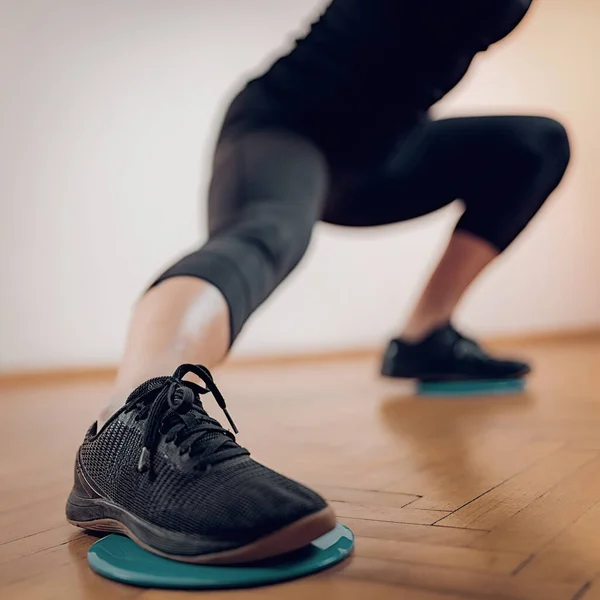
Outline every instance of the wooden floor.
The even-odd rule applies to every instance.
[[[496,399],[425,400],[412,398],[406,387],[378,379],[374,362],[362,360],[223,369],[218,380],[241,432],[240,439],[258,459],[319,489],[334,505],[341,519],[358,534],[355,556],[335,570],[294,583],[251,591],[204,593],[204,598],[311,600],[359,599],[446,600],[471,599],[600,600],[600,339],[557,344],[537,344],[517,349],[534,360],[536,368],[528,394]],[[106,581],[89,571],[85,551],[94,540],[65,523],[63,509],[71,481],[73,456],[84,432],[107,397],[108,382],[9,387],[0,390],[0,599],[157,600],[188,597],[190,593],[141,590]]]

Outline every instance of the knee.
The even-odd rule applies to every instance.
[[[262,255],[271,266],[278,280],[288,274],[300,261],[304,255],[310,242],[314,221],[297,215],[281,214],[274,210],[265,212],[255,218],[246,222],[238,231],[238,236],[249,246]]]
[[[273,218],[267,225],[265,231],[266,235],[263,242],[267,247],[276,270],[281,276],[286,275],[300,262],[307,250],[312,236],[313,222],[302,218],[293,219],[287,218]]]
[[[549,177],[554,180],[561,179],[569,164],[571,154],[569,137],[565,128],[560,122],[553,119],[542,117],[531,117],[525,122],[523,127],[515,130],[515,140],[518,150],[517,154],[522,167],[528,170],[531,175]]]

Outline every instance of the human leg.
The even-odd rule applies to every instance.
[[[431,276],[419,300],[405,325],[402,337],[410,341],[417,341],[433,330],[451,321],[453,313],[463,295],[482,270],[512,243],[538,211],[562,179],[569,161],[569,147],[567,135],[560,124],[549,119],[524,117],[486,117],[455,119],[438,122],[432,135],[439,140],[455,140],[453,152],[447,148],[449,162],[447,166],[431,166],[434,178],[450,169],[454,172],[448,178],[448,184],[465,203],[465,211],[457,226],[441,259]]]
[[[104,413],[104,420],[123,403],[129,391],[150,377],[172,372],[180,363],[198,362],[212,369],[224,358],[246,320],[301,259],[308,244],[314,222],[318,217],[327,186],[327,167],[321,154],[312,144],[293,134],[280,131],[258,131],[230,137],[220,142],[215,155],[214,174],[209,193],[209,218],[210,238],[202,248],[185,256],[164,273],[139,301],[135,307],[111,405]]]
[[[479,117],[444,120],[425,124],[414,131],[397,149],[384,166],[368,172],[339,179],[324,214],[325,221],[349,226],[374,226],[408,220],[434,211],[460,198],[466,207],[443,256],[406,324],[400,339],[395,341],[388,351],[394,358],[390,360],[394,365],[421,341],[433,336],[435,344],[427,344],[427,354],[440,343],[452,345],[461,337],[449,326],[454,310],[465,292],[480,272],[517,237],[560,182],[569,162],[569,144],[564,128],[556,121],[535,117]],[[523,374],[527,369],[523,363],[509,361],[505,364],[491,364],[505,374]],[[479,350],[469,339],[462,349]],[[406,346],[409,350],[399,353]]]
[[[159,278],[139,303],[134,316],[119,382],[124,393],[118,399],[123,405],[89,429],[76,457],[75,483],[67,504],[67,517],[73,524],[87,529],[125,533],[149,551],[181,561],[208,564],[243,562],[258,560],[296,550],[335,527],[335,513],[318,494],[250,459],[248,451],[237,443],[235,436],[205,411],[200,396],[211,392],[237,434],[222,395],[207,368],[187,363],[218,362],[252,312],[288,274],[303,256],[326,189],[327,168],[318,150],[302,138],[282,131],[255,131],[221,141],[216,157],[214,177],[210,192],[210,239],[201,249],[184,257]],[[195,375],[201,384],[188,380],[188,375]]]

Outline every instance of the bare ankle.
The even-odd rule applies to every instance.
[[[137,386],[154,377],[169,376],[183,363],[201,363],[210,368],[221,362],[229,348],[229,310],[223,295],[214,286],[195,278],[180,277],[166,280],[146,293],[136,306],[130,326],[126,348],[115,386],[115,392],[109,404],[100,415],[98,423],[101,427],[126,401],[129,395]]]
[[[126,397],[124,398],[118,398],[115,396],[110,402],[109,404],[104,407],[97,419],[98,430],[100,430],[116,412],[122,408],[126,401]]]

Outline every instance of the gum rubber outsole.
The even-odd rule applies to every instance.
[[[292,523],[281,529],[242,547],[211,554],[185,555],[163,551],[146,543],[128,526],[115,518],[104,518],[81,521],[67,518],[71,524],[87,530],[123,534],[134,541],[137,545],[147,551],[164,558],[187,563],[207,565],[221,565],[245,563],[263,560],[294,551],[306,546],[316,539],[321,537],[334,529],[337,524],[334,511],[330,506],[320,511],[307,516]]]

